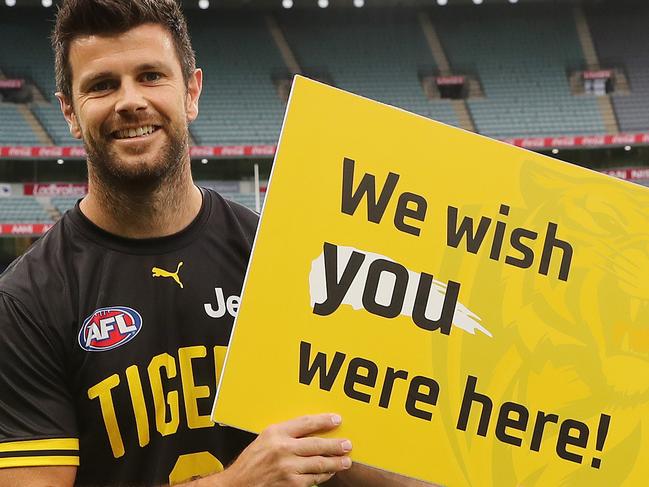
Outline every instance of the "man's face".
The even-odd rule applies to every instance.
[[[59,94],[61,106],[73,136],[84,141],[90,166],[106,185],[156,184],[165,178],[177,174],[187,152],[188,136],[187,124],[196,118],[198,111],[197,103],[201,88],[202,76],[200,70],[196,71],[186,87],[170,33],[162,26],[155,24],[144,24],[121,34],[106,36],[91,35],[78,37],[71,42],[69,55],[72,78],[72,100],[68,100]]]

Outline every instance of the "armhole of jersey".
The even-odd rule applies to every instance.
[[[48,466],[79,466],[79,440],[76,438],[56,438],[54,439],[38,439],[30,440],[8,441],[0,443],[0,468],[15,467]]]

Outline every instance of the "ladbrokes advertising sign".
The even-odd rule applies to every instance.
[[[336,411],[345,419],[337,434],[354,440],[353,460],[452,487],[612,486],[644,486],[649,473],[649,190],[453,128],[298,77],[295,83],[215,410],[217,421],[257,432],[269,424],[303,414]]]

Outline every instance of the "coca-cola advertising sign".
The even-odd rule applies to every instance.
[[[11,159],[15,158],[38,159],[85,159],[86,153],[82,146],[0,146],[0,158]],[[215,158],[238,157],[247,156],[256,157],[273,156],[277,146],[268,144],[266,145],[247,145],[225,146],[194,146],[190,148],[190,156],[193,158],[201,158],[208,157]]]
[[[531,149],[572,148],[586,147],[590,148],[611,147],[630,145],[649,145],[649,133],[626,133],[622,134],[539,137],[502,138],[497,140],[521,147]],[[0,159],[59,159],[84,159],[86,155],[82,146],[39,146],[35,147],[25,146],[0,146]],[[275,153],[276,145],[237,145],[235,146],[195,146],[190,148],[190,157],[195,158],[267,157],[272,157]]]

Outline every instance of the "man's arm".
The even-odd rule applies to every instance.
[[[326,439],[311,435],[335,429],[341,423],[338,415],[322,414],[301,417],[271,426],[262,432],[255,441],[246,448],[232,465],[222,472],[180,485],[176,487],[242,487],[252,485],[268,487],[309,487],[319,484],[328,487],[440,487],[430,484],[354,463],[350,469],[351,461],[348,455],[351,445],[345,439]],[[47,467],[28,467],[0,469],[0,487],[72,487],[76,476],[76,466],[51,466]]]
[[[6,468],[0,469],[0,486],[5,487],[72,487],[76,476],[77,467],[73,466],[46,466],[42,467],[24,467]]]
[[[323,485],[323,487],[442,487],[437,484],[432,484],[381,470],[360,464],[354,463],[351,469],[339,473]]]
[[[348,455],[352,445],[344,439],[321,438],[313,435],[333,430],[340,424],[340,416],[332,414],[321,414],[301,417],[268,427],[245,449],[233,464],[223,471],[197,480],[177,485],[176,487],[247,487],[252,485],[267,487],[309,487],[325,482],[338,472],[349,469],[352,463]],[[77,467],[25,467],[0,469],[0,487],[73,487]]]
[[[310,487],[319,483],[324,487],[442,487],[437,484],[428,483],[359,464],[351,464],[348,454],[351,449],[351,443],[342,439],[326,439],[310,436],[310,435],[335,429],[341,420],[337,415],[326,415],[307,416],[272,426],[260,434],[257,440],[250,445],[230,467],[220,474],[204,479],[186,487],[235,487],[252,485],[265,486],[299,486]]]
[[[65,360],[66,354],[65,344],[60,338],[55,327],[48,326],[40,301],[19,286],[9,286],[14,281],[24,280],[24,266],[4,275],[0,287],[0,388],[2,399],[0,403],[0,487],[67,487],[73,485],[79,458],[75,406],[68,387],[69,375]]]

